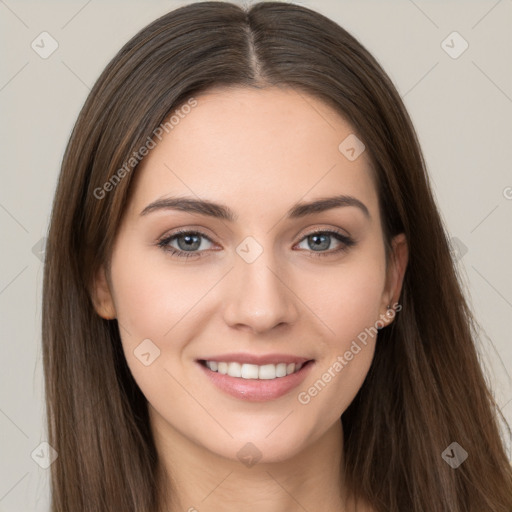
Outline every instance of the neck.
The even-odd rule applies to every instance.
[[[246,512],[285,512],[321,509],[325,512],[346,512],[342,468],[343,433],[341,421],[335,423],[326,433],[289,459],[277,462],[245,465],[238,461],[221,456],[197,444],[174,429],[149,405],[151,425],[160,462],[167,476],[164,481],[168,504],[163,510],[171,512],[237,512],[242,509]]]

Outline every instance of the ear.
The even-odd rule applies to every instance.
[[[104,266],[101,266],[97,272],[92,286],[91,297],[95,310],[100,317],[109,320],[116,318],[116,313],[115,306],[111,290]]]
[[[404,233],[400,233],[392,239],[392,248],[386,272],[386,284],[382,299],[381,308],[381,318],[386,325],[390,324],[393,320],[395,315],[395,305],[398,301],[401,291],[406,268],[408,261],[408,247],[407,240]],[[387,306],[391,306],[390,310]]]

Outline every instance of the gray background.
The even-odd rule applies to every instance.
[[[508,420],[512,424],[512,383],[508,374],[511,366],[510,323],[512,316],[511,228],[512,212],[512,1],[429,1],[425,0],[369,1],[344,1],[324,0],[295,2],[311,7],[334,19],[362,42],[388,72],[405,102],[419,136],[441,212],[453,242],[470,302],[486,336],[479,348],[498,402]],[[94,81],[119,48],[143,26],[172,9],[190,2],[164,1],[30,1],[0,0],[2,59],[0,74],[0,93],[2,154],[0,200],[0,216],[2,245],[0,275],[1,350],[0,427],[1,436],[0,491],[0,512],[45,511],[48,507],[48,472],[34,461],[49,455],[39,444],[46,440],[40,338],[42,263],[38,246],[47,229],[51,204],[62,155],[74,121]],[[444,40],[456,30],[470,46],[457,58],[453,58],[441,47]],[[45,60],[30,47],[33,41],[42,46],[39,35],[46,30],[58,43],[58,49]],[[461,51],[463,42],[451,36],[447,41],[452,53]],[[43,48],[51,48],[47,38]]]

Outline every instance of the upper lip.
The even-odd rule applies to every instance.
[[[227,354],[206,357],[200,360],[206,361],[227,362],[237,362],[243,364],[252,364],[260,366],[267,364],[293,363],[297,364],[304,363],[310,360],[310,359],[288,354],[259,354],[261,355],[245,353],[231,353]]]

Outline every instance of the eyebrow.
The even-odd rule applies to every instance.
[[[192,197],[170,197],[157,200],[151,203],[144,208],[140,214],[142,216],[161,210],[176,210],[205,215],[224,220],[235,222],[238,217],[230,208],[225,205],[206,200],[199,200]],[[365,204],[353,196],[341,195],[321,198],[310,202],[297,203],[286,213],[286,218],[291,219],[298,219],[309,215],[323,212],[334,208],[345,207],[355,207],[361,210],[369,220],[371,217],[369,211]]]

